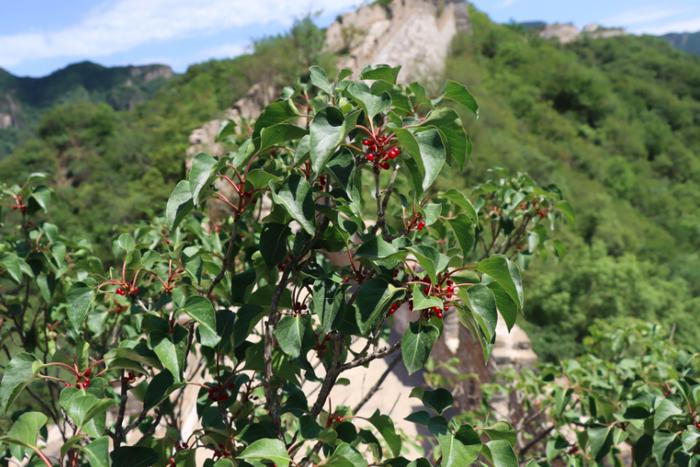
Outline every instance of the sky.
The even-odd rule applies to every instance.
[[[364,0],[21,0],[0,0],[0,67],[20,76],[42,76],[76,61],[89,60],[108,66],[134,64],[163,63],[182,73],[188,65],[209,59],[231,57],[247,52],[253,40],[287,31],[296,20],[312,13],[320,26],[327,26],[338,15],[362,4]],[[572,22],[580,26],[591,23],[625,27],[629,32],[657,34],[700,30],[700,0],[473,0],[476,6],[498,22],[541,20],[548,22]]]

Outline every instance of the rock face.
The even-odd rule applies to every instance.
[[[11,115],[9,114],[4,113],[0,113],[0,129],[5,129],[11,127],[13,124],[13,120]]]
[[[609,28],[603,27],[597,24],[590,24],[585,26],[580,30],[574,25],[570,23],[554,23],[545,26],[540,33],[540,37],[548,39],[555,39],[564,44],[572,42],[582,37],[586,37],[596,39],[603,39],[624,35],[627,33],[621,28]]]

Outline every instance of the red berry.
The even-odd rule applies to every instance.
[[[381,167],[386,170],[387,170],[391,167],[390,166],[389,162],[385,161],[381,163]]]
[[[130,295],[137,295],[139,292],[139,287],[132,287],[129,292]]]
[[[436,306],[434,306],[433,308],[432,306],[432,311],[435,313],[441,312],[440,308]]]
[[[85,377],[89,377],[91,375],[92,371],[92,369],[91,368],[87,368],[83,373],[83,374]]]
[[[373,153],[368,153],[367,156],[367,160],[371,162],[375,160],[375,154]]]
[[[174,457],[170,457],[169,460],[169,466],[172,467],[176,467],[176,463]]]
[[[126,295],[126,291],[124,289],[120,288],[119,287],[116,291],[116,294],[121,296],[125,296]]]
[[[87,388],[88,386],[89,388],[90,382],[90,378],[85,378],[83,383],[83,387]]]
[[[443,312],[441,310],[437,310],[439,311],[436,311],[436,315],[438,319],[442,319],[443,317]]]
[[[370,146],[372,143],[373,142],[369,139],[364,139],[362,142],[363,145],[366,146]]]

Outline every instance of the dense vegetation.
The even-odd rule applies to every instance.
[[[700,328],[692,317],[698,305],[700,259],[698,227],[700,219],[700,133],[697,126],[700,113],[700,60],[676,50],[659,38],[630,36],[603,40],[583,40],[566,46],[543,40],[522,28],[494,24],[474,9],[471,16],[473,32],[456,39],[448,67],[447,77],[468,83],[482,104],[480,121],[474,125],[475,145],[474,171],[465,178],[469,182],[492,164],[525,171],[541,182],[554,182],[564,191],[577,213],[577,228],[562,240],[568,252],[562,260],[536,263],[526,278],[531,287],[526,312],[538,354],[550,358],[577,353],[593,319],[624,315],[664,321],[682,341],[696,345],[700,340]]]
[[[465,187],[482,177],[490,165],[529,172],[539,183],[557,183],[578,212],[576,227],[559,237],[561,250],[569,251],[561,260],[537,261],[525,276],[530,288],[526,325],[541,356],[573,355],[581,351],[581,342],[594,319],[622,315],[663,320],[680,340],[691,343],[700,341],[700,327],[692,317],[700,291],[700,261],[697,226],[700,219],[699,161],[700,62],[653,37],[622,37],[605,40],[584,40],[564,47],[515,26],[496,25],[476,10],[471,10],[472,32],[456,38],[448,63],[447,77],[468,84],[482,104],[480,121],[472,126],[476,156],[462,182],[453,178],[438,181],[443,186]],[[319,56],[322,33],[305,20],[288,35],[259,41],[251,55],[193,66],[184,75],[175,77],[149,101],[129,113],[83,99],[63,103],[44,114],[35,138],[25,139],[12,155],[0,163],[0,178],[12,182],[37,169],[52,172],[59,201],[53,221],[71,233],[94,239],[102,256],[107,255],[110,234],[157,214],[170,189],[184,172],[184,156],[189,132],[224,109],[262,77],[277,85],[295,80],[312,63],[320,61],[332,69],[332,57]]]

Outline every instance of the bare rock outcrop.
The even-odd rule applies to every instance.
[[[554,23],[546,26],[539,32],[540,37],[547,39],[554,39],[563,44],[570,43],[584,37],[596,39],[604,39],[624,35],[627,33],[621,28],[609,28],[596,24],[589,24],[580,29],[571,23]]]

